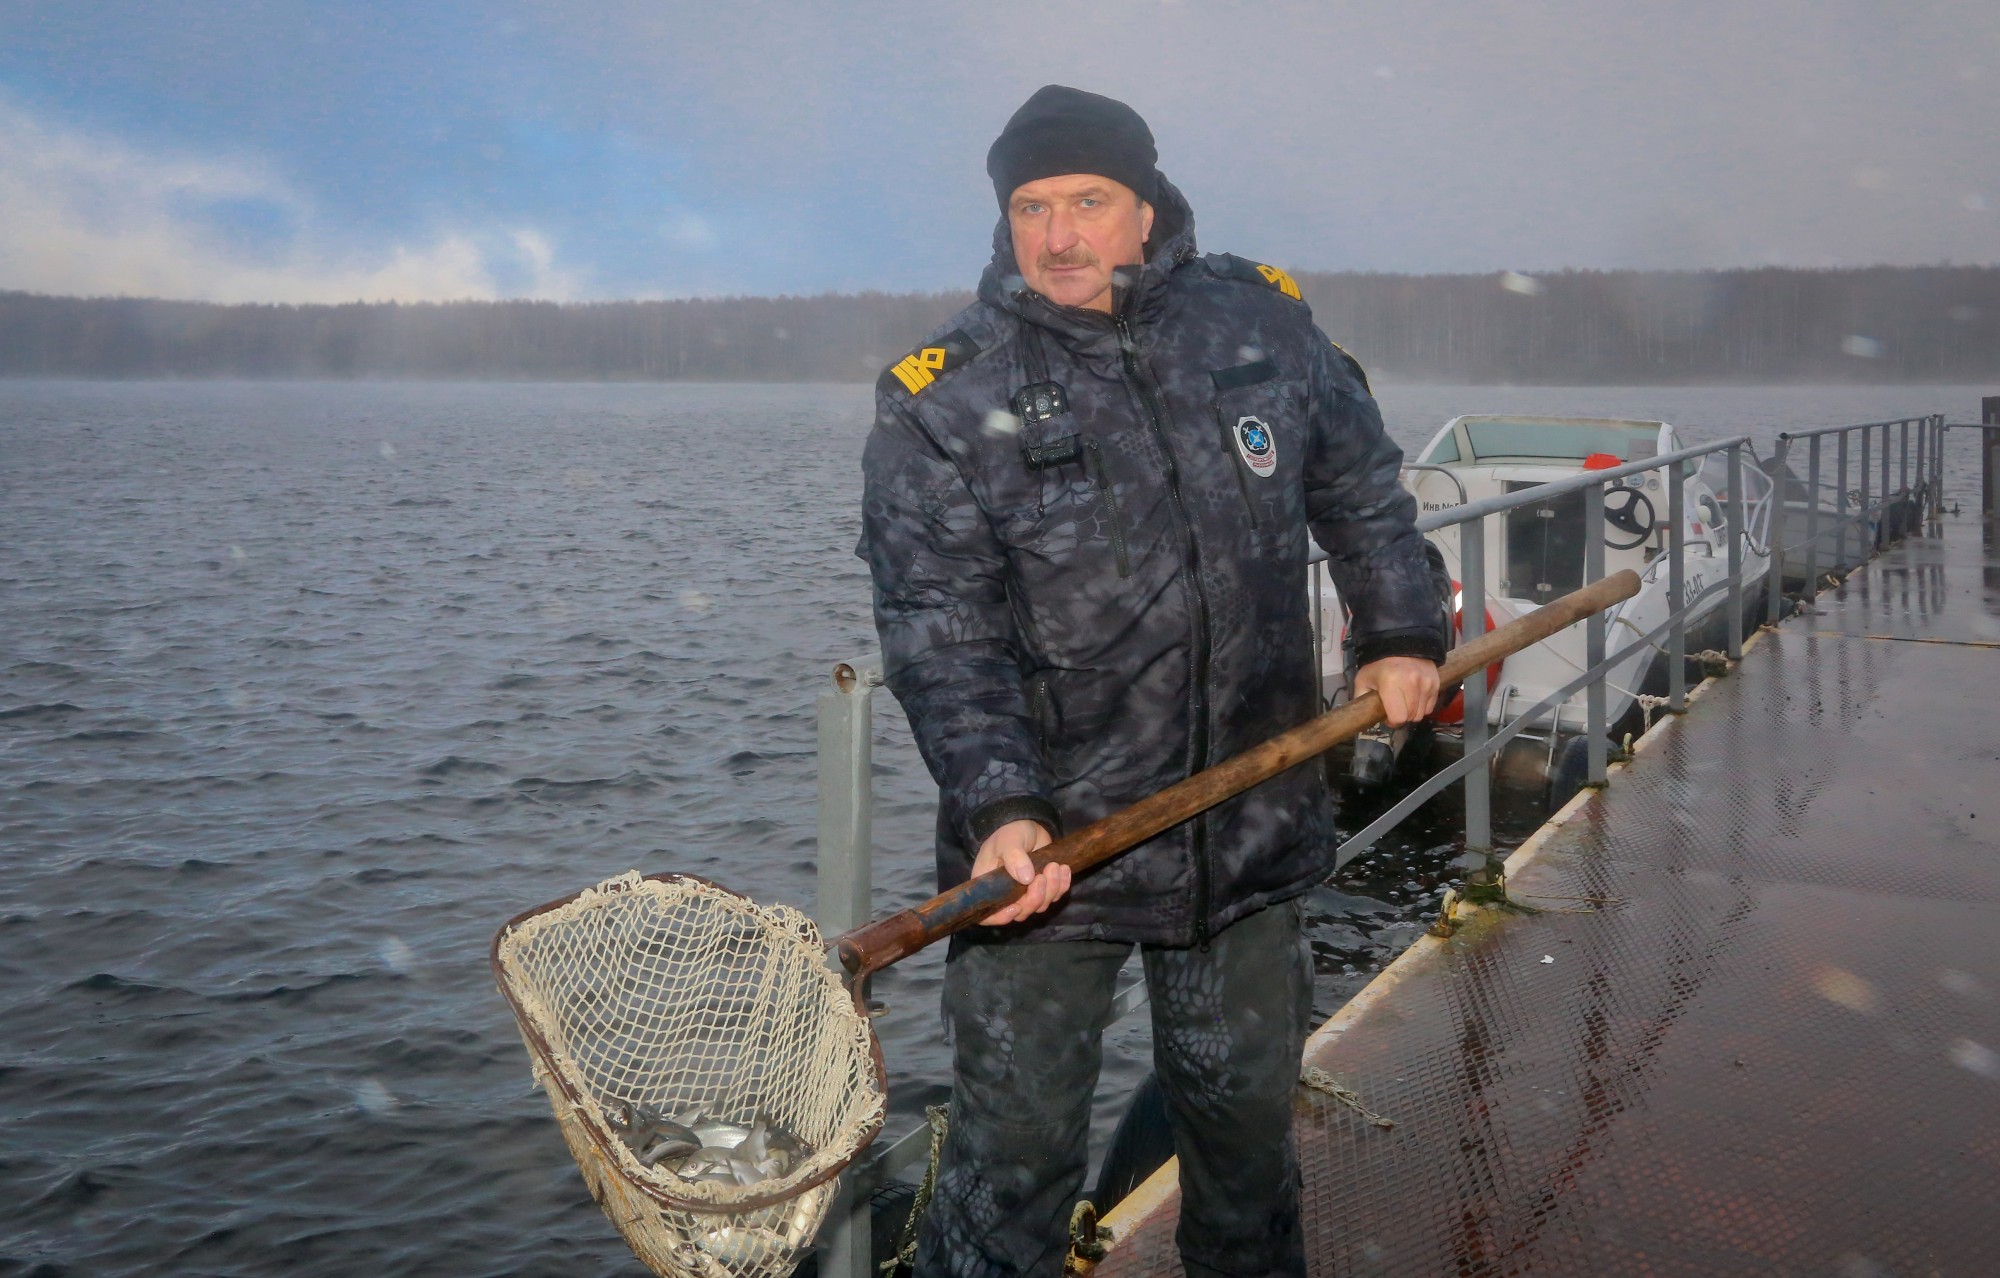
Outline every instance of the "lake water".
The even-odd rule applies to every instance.
[[[0,383],[0,1126],[0,1163],[11,1205],[0,1220],[0,1274],[640,1274],[586,1194],[557,1134],[486,965],[487,942],[505,917],[629,868],[701,872],[758,898],[812,906],[815,699],[832,664],[873,647],[866,577],[852,550],[869,389],[856,386]],[[1820,425],[1935,412],[1971,419],[1981,388],[1486,388],[1381,386],[1392,434],[1411,448],[1455,412],[1514,411],[1665,417],[1696,440]],[[1419,931],[1453,853],[1448,829],[1420,828],[1377,862],[1365,858],[1312,902],[1322,1017]],[[899,715],[886,695],[877,719],[877,906],[887,910],[929,894],[931,794]],[[924,954],[886,975],[877,986],[899,1129],[946,1080],[936,1009],[941,955]],[[1147,1065],[1143,1015],[1111,1032],[1099,1134]],[[1970,497],[1970,443],[1951,454],[1952,493]]]

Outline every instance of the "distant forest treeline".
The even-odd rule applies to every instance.
[[[1472,382],[1623,383],[1764,380],[1980,380],[2000,376],[2000,266],[1807,270],[1773,268],[1700,272],[1561,272],[1531,278],[1517,275],[1299,274],[1299,281],[1321,327],[1379,376]],[[0,376],[783,381],[867,381],[970,299],[965,292],[578,303],[513,301],[428,304],[226,305],[139,299],[82,299],[0,291]]]

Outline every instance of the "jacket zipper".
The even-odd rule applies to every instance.
[[[1139,362],[1130,329],[1122,314],[1114,319],[1125,372],[1137,388],[1150,428],[1164,456],[1169,499],[1183,525],[1188,555],[1188,575],[1195,612],[1191,656],[1191,771],[1198,772],[1207,766],[1208,742],[1207,684],[1209,675],[1210,639],[1209,608],[1201,578],[1200,549],[1195,525],[1180,488],[1177,456],[1164,427],[1164,410],[1152,381]],[[1205,815],[1193,817],[1191,844],[1195,889],[1193,917],[1193,942],[1206,950],[1209,940],[1208,919],[1211,888]]]
[[[1052,734],[1051,725],[1054,718],[1046,673],[1039,673],[1031,677],[1030,715],[1040,745],[1046,750]]]
[[[1227,421],[1219,399],[1214,402],[1215,417],[1221,435],[1225,457],[1229,462],[1244,502],[1251,529],[1256,530],[1259,526],[1252,492],[1245,471],[1247,467],[1240,458],[1234,434]]]
[[[1114,490],[1108,476],[1099,445],[1094,439],[1085,443],[1093,480],[1103,496],[1110,522],[1110,532],[1115,552],[1119,578],[1130,578],[1131,570],[1121,517]]]

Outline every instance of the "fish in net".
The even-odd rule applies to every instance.
[[[639,1258],[662,1278],[783,1278],[807,1252],[837,1190],[838,1175],[881,1129],[886,1098],[881,1059],[863,1010],[825,959],[825,945],[810,919],[786,906],[763,906],[697,877],[633,871],[512,919],[494,940],[493,962],[498,984],[516,1014],[533,1068],[593,1197]]]

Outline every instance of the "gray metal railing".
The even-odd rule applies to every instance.
[[[1980,423],[1946,423],[1942,429],[1979,432],[1973,437],[1978,440],[1980,480],[1980,517],[1989,525],[2000,524],[2000,420]],[[1988,403],[2000,403],[2000,400],[1989,400]]]
[[[1463,643],[1484,631],[1487,591],[1485,580],[1486,519],[1574,492],[1584,495],[1585,582],[1604,576],[1603,505],[1606,487],[1627,477],[1664,469],[1667,478],[1666,553],[1670,607],[1666,623],[1615,653],[1606,655],[1608,621],[1601,612],[1585,622],[1585,670],[1575,681],[1494,728],[1488,726],[1485,679],[1477,672],[1463,683],[1463,752],[1458,761],[1421,784],[1336,849],[1336,866],[1354,859],[1451,783],[1464,781],[1464,844],[1469,851],[1492,849],[1490,759],[1543,714],[1564,705],[1577,690],[1586,692],[1587,783],[1603,784],[1608,768],[1605,675],[1665,633],[1669,642],[1669,707],[1676,712],[1685,706],[1685,641],[1688,614],[1721,589],[1730,593],[1728,657],[1740,657],[1743,628],[1742,563],[1750,516],[1743,498],[1742,451],[1750,445],[1748,435],[1602,469],[1422,515],[1416,525],[1425,534],[1455,527],[1458,531]],[[1726,453],[1728,469],[1729,572],[1726,579],[1689,600],[1685,589],[1687,463]]]
[[[1743,568],[1746,549],[1770,550],[1775,584],[1786,548],[1778,544],[1788,478],[1782,466],[1790,440],[1807,440],[1812,454],[1808,543],[1817,532],[1819,438],[1832,433],[1840,438],[1838,470],[1844,498],[1849,432],[1861,432],[1862,467],[1870,466],[1870,432],[1884,429],[1881,500],[1871,505],[1866,487],[1856,515],[1839,514],[1850,521],[1918,495],[1925,510],[1935,516],[1941,483],[1941,418],[1916,418],[1781,435],[1765,545],[1754,542],[1743,487],[1746,434],[1471,502],[1459,483],[1460,504],[1426,514],[1416,522],[1421,533],[1458,528],[1464,642],[1483,634],[1486,611],[1485,546],[1487,518],[1578,491],[1584,498],[1586,583],[1604,576],[1603,502],[1608,484],[1664,468],[1668,493],[1664,549],[1670,605],[1666,620],[1607,656],[1608,620],[1602,612],[1587,620],[1585,668],[1573,681],[1489,730],[1484,679],[1479,671],[1464,681],[1464,747],[1459,759],[1421,784],[1335,850],[1335,866],[1346,865],[1450,784],[1464,783],[1464,846],[1488,853],[1488,875],[1498,871],[1492,852],[1490,763],[1505,744],[1581,690],[1586,693],[1587,785],[1603,785],[1608,773],[1606,678],[1623,661],[1666,638],[1670,712],[1679,713],[1686,705],[1686,636],[1690,616],[1715,595],[1727,592],[1727,658],[1741,658],[1745,628]],[[873,691],[883,680],[879,656],[835,666],[833,687],[818,696],[819,786],[818,924],[830,936],[870,919]],[[930,1131],[922,1124],[851,1168],[819,1241],[821,1278],[862,1278],[871,1273],[869,1198],[884,1181],[924,1160]],[[1686,595],[1686,482],[1691,462],[1726,453],[1728,574],[1692,597]],[[1887,427],[1903,427],[1899,486],[1890,497]],[[1143,983],[1121,990],[1114,1001],[1114,1020],[1146,1005]],[[1917,456],[1909,454],[1909,428],[1917,425]],[[1773,584],[1772,620],[1780,601]],[[1909,483],[1914,461],[1919,486]]]
[[[816,921],[826,935],[834,936],[858,926],[872,917],[873,692],[883,681],[879,655],[835,665],[830,688],[822,691],[816,702],[818,780]],[[818,1241],[821,1278],[871,1278],[874,1272],[869,1197],[879,1180],[895,1172],[879,1154],[873,1161],[843,1177],[841,1197],[830,1209]],[[907,1137],[887,1151],[890,1156],[913,1142]]]
[[[1804,551],[1803,602],[1815,601],[1821,580],[1819,556],[1823,534],[1834,533],[1836,559],[1845,558],[1848,528],[1859,526],[1870,531],[1868,554],[1883,545],[1885,523],[1895,534],[1897,521],[1912,507],[1924,522],[1934,522],[1941,516],[1944,417],[1936,415],[1780,433],[1771,465],[1779,496],[1773,514],[1773,550],[1767,581],[1768,611],[1774,619],[1782,608],[1786,558],[1793,551]],[[1786,543],[1781,538],[1795,480],[1789,465],[1791,447],[1800,440],[1806,442],[1808,474],[1803,484],[1806,532],[1803,542]],[[1824,498],[1822,442],[1830,435],[1836,440],[1832,523],[1822,529]],[[1850,487],[1850,452],[1858,451],[1857,487]],[[1858,450],[1849,446],[1858,438]]]

